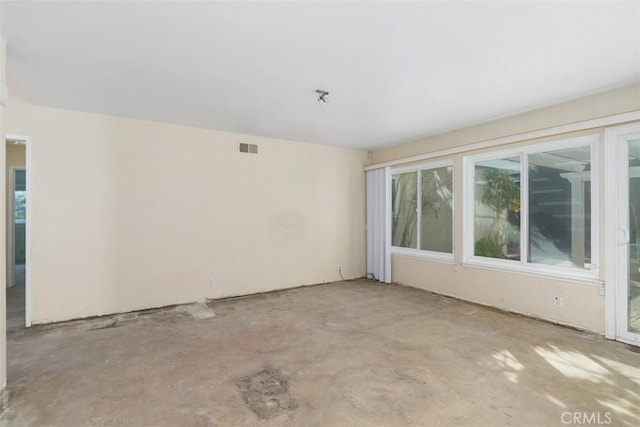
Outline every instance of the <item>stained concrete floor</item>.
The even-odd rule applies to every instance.
[[[574,414],[595,414],[617,426],[640,426],[640,354],[637,349],[590,334],[515,315],[507,314],[410,288],[360,281],[309,287],[196,306],[186,306],[10,331],[8,338],[8,378],[9,408],[4,417],[4,424],[20,426],[257,426],[375,426],[425,425],[430,426],[559,426]],[[288,408],[261,420],[251,407],[251,383],[287,394]]]
[[[11,287],[6,289],[6,312],[7,320],[6,325],[7,329],[12,329],[24,327],[25,323],[25,264],[19,264],[14,267],[14,285]]]
[[[629,290],[629,304],[628,308],[629,312],[629,330],[640,332],[640,286],[632,284]]]

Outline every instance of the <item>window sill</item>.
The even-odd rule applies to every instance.
[[[602,286],[604,282],[598,278],[599,270],[573,270],[565,268],[555,268],[551,266],[536,264],[528,264],[524,265],[518,261],[495,260],[475,257],[470,259],[465,260],[462,265],[468,267],[519,274],[535,277],[542,277],[551,279],[568,281],[587,285],[598,286]]]
[[[391,247],[391,253],[392,255],[415,258],[439,262],[450,264],[454,264],[455,262],[453,254],[430,251],[419,250],[415,249],[395,247]]]

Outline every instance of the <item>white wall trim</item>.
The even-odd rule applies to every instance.
[[[455,260],[452,253],[438,252],[419,249],[396,247],[392,247],[391,252],[392,256],[399,256],[408,257],[450,264],[455,264]]]
[[[615,173],[617,156],[616,144],[617,140],[618,130],[615,128],[604,130],[604,155],[605,181],[604,185],[605,193],[605,209],[604,216],[605,224],[611,224],[605,231],[605,264],[606,268],[605,281],[605,337],[609,339],[615,339],[616,335],[616,286],[618,270],[616,264],[617,257],[616,232],[615,225],[617,222],[618,211],[616,202],[618,196],[617,187],[617,178]],[[609,172],[613,175],[608,177]]]
[[[462,267],[475,268],[493,271],[506,272],[512,274],[517,274],[534,277],[565,281],[581,285],[602,286],[603,282],[598,278],[585,272],[585,275],[581,272],[572,271],[568,268],[554,267],[538,264],[523,264],[516,261],[498,260],[489,260],[482,258],[472,258],[461,263]]]
[[[640,110],[633,111],[609,116],[566,124],[538,130],[521,133],[494,139],[464,145],[436,151],[365,166],[365,171],[385,167],[426,160],[433,158],[493,147],[518,142],[557,135],[567,133],[614,125],[632,121],[640,120]]]
[[[393,175],[403,173],[412,172],[420,170],[426,170],[439,168],[446,167],[453,167],[454,165],[453,159],[448,159],[446,160],[434,161],[417,164],[398,168],[391,168],[391,174]]]
[[[5,142],[17,142],[25,145],[26,163],[26,190],[27,194],[26,207],[26,217],[25,256],[26,260],[25,275],[25,326],[30,327],[32,323],[32,291],[31,276],[32,258],[31,254],[32,228],[31,230],[32,222],[32,151],[31,138],[26,136],[6,134],[5,137]]]

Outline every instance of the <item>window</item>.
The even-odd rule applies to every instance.
[[[569,149],[535,153],[528,156],[529,182],[529,243],[528,261],[533,263],[589,269],[591,262],[590,246],[591,218],[591,177],[590,146],[583,146]]]
[[[479,256],[516,260],[520,260],[520,173],[521,163],[519,157],[504,158],[475,163],[475,189],[476,201],[475,206],[474,255]]]
[[[392,204],[393,208],[392,219],[392,246],[407,248],[417,248],[417,172],[392,175]]]
[[[453,195],[453,185],[452,166],[421,171],[422,183],[421,187],[422,193],[421,225],[420,240],[420,249],[438,252],[452,253],[453,242],[452,237],[453,211],[452,207]]]
[[[593,175],[597,136],[587,136],[506,151],[469,157],[465,159],[468,187],[466,195],[468,211],[465,218],[465,261],[473,263],[527,269],[538,272],[564,272],[570,275],[587,275],[595,278],[597,241],[597,220],[592,220],[597,190]]]
[[[424,166],[392,172],[392,244],[395,253],[400,253],[399,248],[409,249],[414,254],[419,253],[427,257],[453,253],[453,169],[452,162],[440,165]]]

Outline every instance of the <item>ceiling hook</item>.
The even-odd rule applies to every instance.
[[[319,89],[318,88],[315,92],[319,94],[318,101],[319,102],[328,103],[329,101],[327,97],[329,94],[329,92],[325,90]]]

